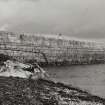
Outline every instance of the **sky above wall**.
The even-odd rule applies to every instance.
[[[61,33],[68,36],[73,37],[89,39],[104,39],[105,37],[105,0],[0,0],[0,30],[10,31],[21,32],[40,33],[51,33],[49,34]]]

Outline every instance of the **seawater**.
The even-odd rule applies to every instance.
[[[79,65],[71,66],[67,66],[51,67],[53,66],[44,68],[49,74],[54,81],[61,82],[68,84],[71,84],[73,86],[78,87],[84,90],[86,90],[91,93],[95,95],[97,95],[105,98],[105,64],[100,64],[96,65]]]

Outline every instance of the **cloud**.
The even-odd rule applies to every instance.
[[[36,1],[40,1],[40,0],[18,0],[18,1],[28,1],[28,2],[36,2]],[[10,1],[14,1],[14,0],[0,0],[0,2],[10,2]],[[15,0],[16,1],[16,0]]]
[[[0,27],[0,31],[8,31],[9,27],[9,25],[7,24],[5,24]]]
[[[80,37],[87,38],[104,38],[104,36],[105,32],[102,30],[105,30],[105,24],[104,22],[105,16],[104,12],[105,8],[105,4],[104,0],[0,0],[0,26],[6,26],[6,24],[9,25],[8,30],[13,31],[23,31],[32,32],[57,33],[67,34],[70,36]],[[100,33],[100,37],[99,35]]]

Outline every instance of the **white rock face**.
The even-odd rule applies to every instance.
[[[41,78],[45,78],[47,76],[45,71],[40,67],[37,65],[37,67],[32,69],[35,69],[33,71],[35,72],[31,72],[31,67],[32,65],[25,64],[15,61],[6,60],[8,61],[4,62],[4,65],[1,67],[0,72],[0,76],[10,77],[10,76],[23,78],[27,78],[31,77],[33,79]]]

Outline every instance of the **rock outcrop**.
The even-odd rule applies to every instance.
[[[36,63],[34,65],[21,63],[16,61],[7,60],[6,62],[3,62],[5,63],[1,66],[0,75],[1,76],[10,77],[10,76],[14,77],[27,78],[36,79],[40,78],[44,78],[48,76],[46,72]]]
[[[36,64],[33,65],[20,63],[21,62],[6,60],[8,61],[4,62],[3,66],[1,66],[0,75],[0,105],[105,105],[105,99],[101,98],[97,96],[92,95],[89,93],[80,89],[60,83],[56,83],[50,80],[47,80],[46,77],[48,77],[47,73],[40,67]]]

